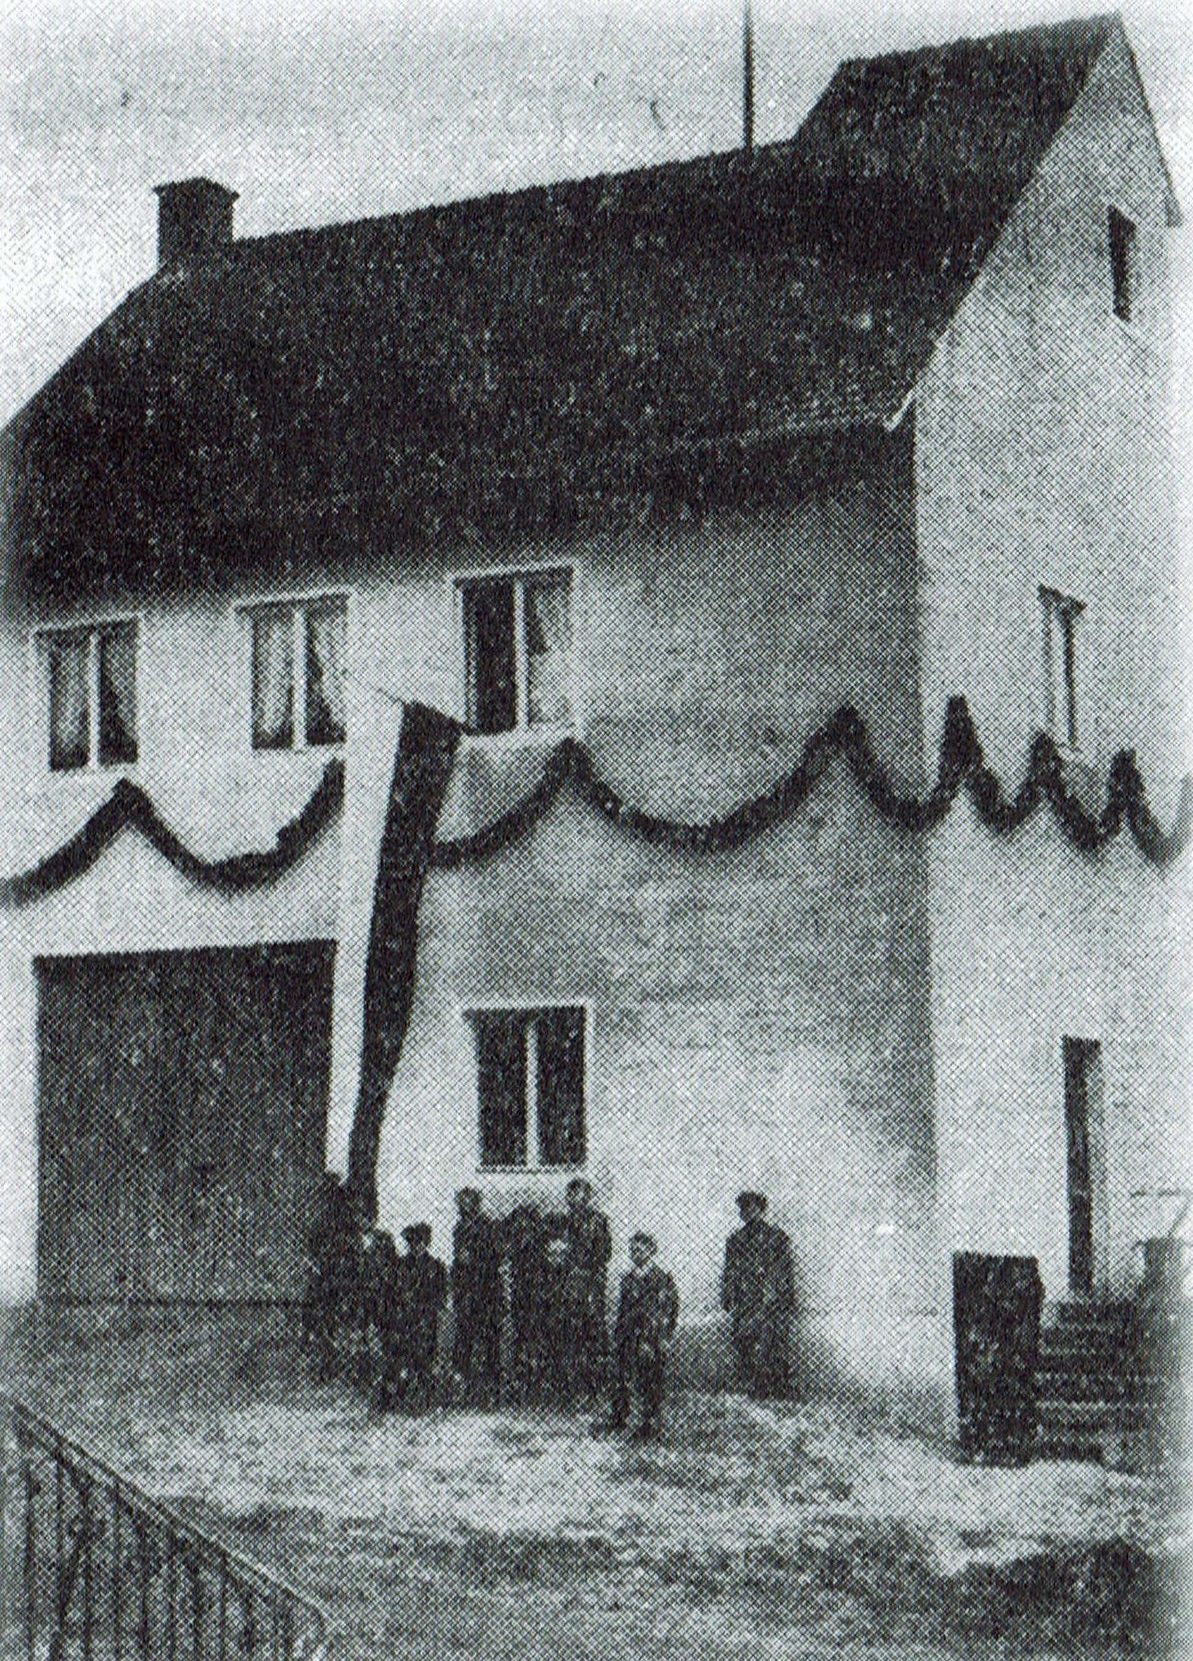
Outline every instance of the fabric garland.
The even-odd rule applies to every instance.
[[[136,829],[176,870],[202,885],[230,891],[247,891],[277,878],[297,862],[341,810],[345,776],[343,760],[337,757],[327,763],[318,786],[296,817],[278,831],[273,848],[209,860],[193,852],[163,820],[148,793],[127,778],[119,779],[108,798],[66,843],[25,872],[0,881],[0,899],[12,903],[28,902],[54,890],[86,872],[126,828]]]
[[[389,1090],[402,1050],[412,1008],[416,970],[419,904],[434,842],[435,832],[462,727],[450,717],[415,702],[403,705],[399,739],[378,862],[365,971],[362,1052],[357,1100],[349,1142],[346,1185],[360,1215],[372,1219],[377,1215],[377,1167],[382,1123]]]
[[[942,821],[962,788],[966,788],[981,820],[1000,836],[1019,829],[1041,804],[1048,803],[1065,837],[1084,853],[1096,853],[1118,835],[1125,824],[1145,859],[1163,869],[1187,848],[1193,828],[1193,781],[1185,780],[1174,827],[1164,832],[1147,805],[1145,786],[1133,750],[1118,751],[1109,767],[1104,806],[1092,813],[1066,785],[1064,758],[1052,738],[1039,733],[1032,744],[1026,775],[1013,796],[1007,797],[997,776],[987,765],[964,697],[948,701],[935,786],[922,798],[899,794],[873,750],[859,712],[845,705],[810,737],[795,768],[762,795],[705,824],[687,824],[647,814],[630,806],[599,776],[589,750],[575,739],[563,739],[547,760],[541,780],[527,798],[478,832],[434,844],[432,866],[448,870],[491,856],[525,836],[567,786],[596,811],[633,834],[676,851],[713,852],[733,849],[801,808],[835,754],[841,756],[881,816],[909,831],[927,831]],[[295,819],[280,830],[273,848],[210,861],[191,851],[163,820],[143,788],[123,778],[73,838],[29,870],[0,881],[0,902],[21,903],[41,897],[86,871],[125,828],[137,829],[179,871],[204,885],[237,892],[272,881],[298,860],[341,810],[345,764],[337,757],[329,762],[317,789]]]
[[[1000,780],[986,763],[965,698],[956,695],[947,705],[935,785],[923,798],[900,794],[872,748],[862,716],[850,706],[844,706],[810,737],[795,768],[762,795],[709,822],[690,824],[650,815],[625,803],[615,790],[598,776],[589,750],[574,739],[564,739],[548,760],[541,782],[524,802],[477,833],[436,843],[433,863],[446,870],[492,855],[527,834],[568,784],[588,806],[630,833],[677,852],[720,852],[733,850],[802,807],[835,754],[841,757],[880,816],[910,832],[924,832],[941,823],[964,786],[982,821],[1000,835],[1020,828],[1043,801],[1048,803],[1065,837],[1083,852],[1096,853],[1118,835],[1125,821],[1144,857],[1160,868],[1172,862],[1189,843],[1193,822],[1193,783],[1186,778],[1173,831],[1164,833],[1147,806],[1145,789],[1134,752],[1125,749],[1114,756],[1108,775],[1106,801],[1100,813],[1090,812],[1066,784],[1064,759],[1053,739],[1041,732],[1033,741],[1026,776],[1013,797],[1005,797]]]

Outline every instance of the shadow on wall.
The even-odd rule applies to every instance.
[[[869,1377],[841,1359],[840,1348],[823,1316],[800,1315],[798,1302],[792,1329],[791,1368],[791,1401],[827,1401],[838,1407],[853,1426],[883,1428],[897,1434],[908,1433],[935,1439],[944,1437],[950,1382],[876,1371]],[[729,1336],[728,1317],[680,1326],[675,1337],[669,1386],[715,1392],[738,1390],[735,1360]]]

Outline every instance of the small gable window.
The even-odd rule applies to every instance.
[[[486,1168],[552,1168],[581,1166],[585,1158],[585,1076],[586,1020],[583,1007],[477,1011],[471,1016],[476,1040],[480,1162]]]
[[[1115,315],[1125,321],[1130,321],[1137,310],[1140,286],[1140,271],[1137,226],[1116,208],[1111,207],[1108,214],[1110,259],[1113,293],[1113,310]]]
[[[547,725],[565,724],[571,720],[572,586],[570,570],[479,577],[458,582],[463,617],[467,723],[476,733],[492,734]]]
[[[1047,689],[1049,725],[1053,738],[1074,749],[1078,742],[1078,648],[1079,624],[1084,608],[1080,601],[1047,587],[1041,587],[1040,594],[1044,624],[1044,665]]]
[[[137,759],[136,712],[136,662],[137,628],[134,620],[47,631],[40,636],[47,684],[49,715],[49,766],[57,771],[135,763]]]
[[[346,599],[341,595],[265,604],[248,608],[246,613],[251,631],[251,706],[253,749],[287,749],[341,744],[346,734],[345,699]]]

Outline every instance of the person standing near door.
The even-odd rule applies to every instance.
[[[499,1225],[484,1212],[481,1193],[474,1188],[463,1188],[457,1193],[458,1219],[454,1227],[451,1284],[454,1325],[451,1363],[455,1378],[471,1400],[486,1406],[496,1406],[500,1394],[501,1340],[506,1296],[501,1273],[501,1238]]]
[[[578,1176],[567,1184],[563,1236],[567,1244],[567,1271],[563,1292],[565,1319],[571,1331],[570,1352],[572,1393],[581,1394],[591,1406],[603,1388],[608,1347],[607,1308],[607,1276],[612,1247],[609,1219],[594,1205],[592,1184]]]
[[[323,1172],[315,1218],[304,1242],[306,1282],[302,1316],[303,1344],[309,1349],[317,1380],[327,1382],[335,1371],[338,1343],[342,1339],[345,1322],[351,1319],[350,1307],[356,1264],[355,1219],[351,1203],[339,1175]]]
[[[409,1224],[402,1232],[407,1251],[398,1261],[396,1280],[395,1352],[392,1373],[396,1399],[394,1404],[416,1412],[430,1405],[438,1341],[439,1319],[449,1295],[449,1278],[445,1264],[430,1254],[432,1231],[429,1223]]]
[[[786,1232],[766,1221],[767,1197],[751,1190],[738,1195],[737,1206],[743,1225],[727,1239],[722,1280],[722,1307],[729,1313],[739,1379],[748,1394],[758,1400],[785,1396],[790,1383],[790,1329],[794,1308],[794,1273],[790,1242]]]

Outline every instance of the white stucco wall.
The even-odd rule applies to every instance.
[[[938,349],[917,403],[917,532],[923,579],[924,717],[933,733],[952,689],[964,687],[989,760],[1011,792],[1022,778],[1032,735],[1048,721],[1039,585],[1049,585],[1084,602],[1078,637],[1080,762],[1103,800],[1108,763],[1119,747],[1136,749],[1155,812],[1170,826],[1186,756],[1184,682],[1188,609],[1174,527],[1169,392],[1167,236],[1162,177],[1150,125],[1122,41],[1113,40]],[[1189,862],[1163,875],[1150,868],[1127,838],[1094,860],[1069,847],[1046,811],[1009,842],[984,829],[966,804],[932,839],[930,888],[933,1020],[943,1230],[952,1247],[1038,1255],[1049,1297],[1066,1295],[1068,1235],[1062,1037],[1099,1039],[1103,1053],[1110,1285],[1121,1292],[1131,1277],[1132,1241],[1165,1225],[1173,1208],[1129,1198],[1133,1190],[1189,1180]],[[1143,293],[1129,325],[1113,316],[1106,211],[1115,204],[1138,224]]]

